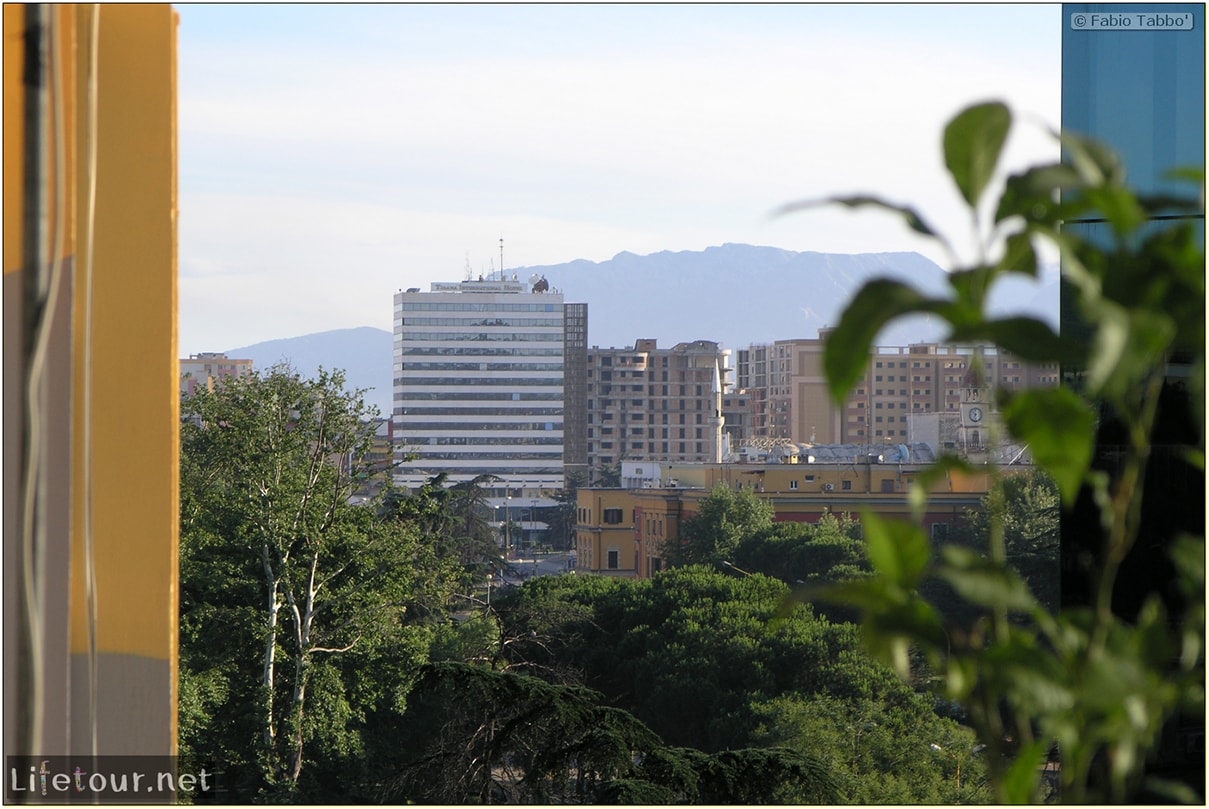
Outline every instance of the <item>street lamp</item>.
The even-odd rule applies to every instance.
[[[721,564],[727,569],[735,571],[745,577],[751,577],[753,574],[738,567],[729,561],[723,560]]]
[[[962,786],[961,774],[962,770],[962,758],[958,755],[947,750],[938,744],[930,743],[929,746],[932,750],[940,753],[954,760],[956,767],[956,785],[959,802],[960,801]],[[972,748],[970,758],[976,756],[985,749],[986,744],[979,744]]]

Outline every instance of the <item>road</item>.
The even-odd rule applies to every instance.
[[[547,555],[527,556],[519,557],[510,561],[511,570],[504,578],[510,584],[518,584],[525,579],[538,575],[555,575],[568,572],[568,561],[574,554],[564,551]]]

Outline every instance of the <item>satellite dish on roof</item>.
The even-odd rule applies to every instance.
[[[540,276],[535,273],[529,277],[529,281],[530,285],[536,284],[540,280]]]

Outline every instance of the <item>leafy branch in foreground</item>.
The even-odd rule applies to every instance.
[[[1144,780],[1144,765],[1165,721],[1180,711],[1204,714],[1204,537],[1180,536],[1170,549],[1184,614],[1171,615],[1159,592],[1149,595],[1133,622],[1113,613],[1113,595],[1124,560],[1142,533],[1142,495],[1165,375],[1172,361],[1189,367],[1189,419],[1197,435],[1182,446],[1183,456],[1200,475],[1204,470],[1204,244],[1196,200],[1139,196],[1126,185],[1124,168],[1109,147],[1082,137],[1062,133],[1065,161],[1038,166],[1008,177],[997,202],[985,199],[1013,120],[1008,107],[992,101],[964,109],[946,127],[942,146],[948,171],[969,208],[981,255],[972,265],[953,267],[945,296],[931,296],[895,279],[875,279],[858,291],[826,345],[825,366],[835,399],[842,402],[861,374],[878,331],[900,316],[927,313],[948,324],[948,341],[998,346],[1030,362],[1060,362],[1067,376],[1063,388],[999,393],[999,408],[1011,437],[1029,447],[1036,464],[1055,481],[1064,508],[1089,495],[1095,505],[1102,541],[1089,581],[1089,604],[1055,613],[1042,607],[1009,561],[998,504],[992,499],[988,553],[955,546],[935,550],[920,525],[863,516],[873,577],[829,588],[828,596],[862,608],[862,625],[869,648],[906,676],[911,647],[927,656],[946,698],[963,703],[986,751],[997,800],[1028,803],[1041,797],[1041,763],[1056,742],[1061,758],[1061,799],[1074,802],[1125,800],[1143,788],[1191,803],[1198,797],[1176,784]],[[985,306],[993,284],[1010,275],[1038,275],[1037,245],[1056,247],[1082,323],[1060,334],[1035,317],[990,317]],[[987,614],[971,627],[953,627],[918,593],[921,583],[939,579]],[[914,210],[865,195],[786,205],[782,213],[828,204],[882,208],[902,216],[907,226],[953,250]],[[1112,470],[1094,468],[1096,429],[1107,414],[1124,426],[1122,443]],[[1104,227],[1081,230],[1066,223],[1091,220]],[[961,459],[943,458],[939,469],[966,465]],[[1204,169],[1190,175],[1203,185]]]

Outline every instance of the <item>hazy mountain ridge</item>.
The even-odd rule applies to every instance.
[[[656,338],[661,347],[699,339],[715,340],[732,349],[783,339],[816,337],[820,328],[837,323],[844,305],[864,282],[883,275],[907,281],[929,294],[943,294],[947,287],[945,270],[918,253],[825,254],[737,244],[726,244],[701,251],[664,251],[644,256],[625,251],[602,263],[579,259],[564,264],[515,268],[507,272],[525,282],[533,275],[543,276],[571,302],[588,303],[589,346],[628,347],[638,338]],[[229,356],[252,358],[259,370],[286,359],[303,374],[312,374],[320,367],[346,369],[349,386],[374,389],[365,397],[386,416],[392,411],[392,333],[364,326],[269,341],[226,351]],[[1038,282],[1023,278],[1006,278],[991,291],[991,310],[997,314],[1030,313],[1057,327],[1059,306],[1056,271],[1049,267]],[[941,326],[927,318],[914,318],[884,331],[877,342],[884,345],[903,345],[918,341],[943,339]],[[456,280],[434,276],[432,280]]]
[[[314,376],[320,367],[327,370],[342,369],[346,372],[346,388],[368,389],[365,395],[366,402],[377,407],[383,417],[392,413],[393,361],[393,336],[391,332],[373,327],[359,327],[320,332],[297,337],[272,340],[227,350],[228,358],[252,358],[256,371],[264,370],[278,363],[286,362],[304,376]]]
[[[602,263],[580,260],[558,265],[525,267],[510,271],[525,281],[533,274],[544,275],[552,286],[564,292],[567,300],[588,302],[589,344],[600,346],[627,346],[640,337],[656,337],[663,346],[686,340],[711,339],[733,348],[780,339],[816,337],[819,329],[836,323],[845,304],[862,284],[877,276],[901,278],[929,293],[942,294],[947,288],[945,270],[916,252],[828,254],[729,243],[699,251],[664,251],[641,257],[626,251]],[[1052,305],[1040,312],[1031,300],[1043,285],[1015,281],[993,297],[995,311],[1033,311],[1056,326],[1058,315],[1056,284],[1052,292]],[[886,330],[880,342],[893,345],[944,337],[938,327],[917,319]]]

